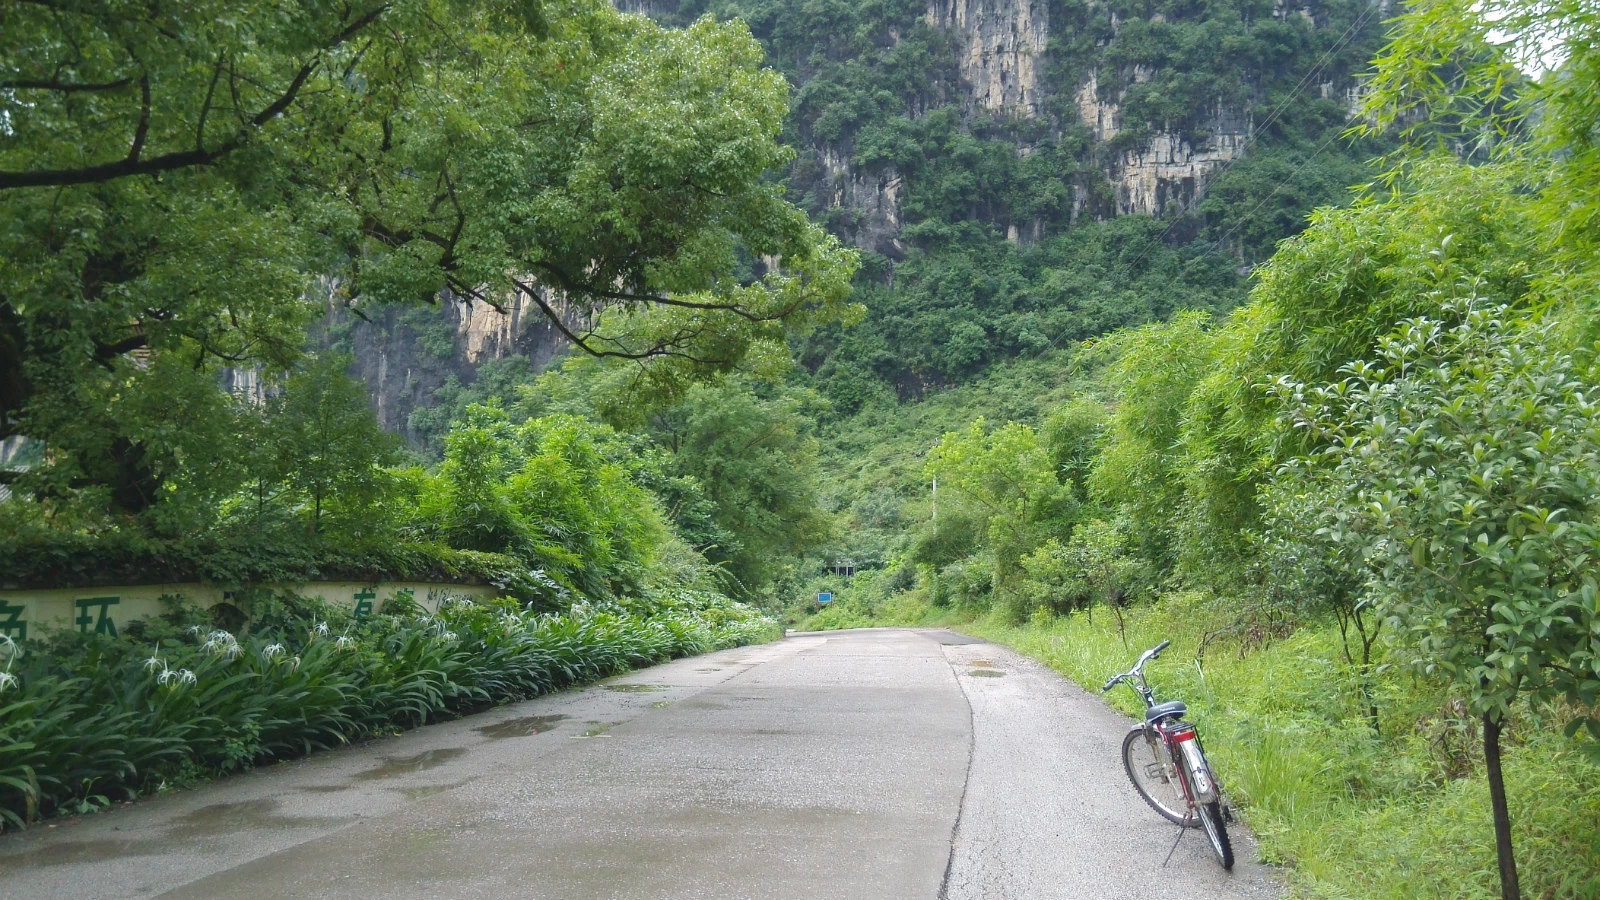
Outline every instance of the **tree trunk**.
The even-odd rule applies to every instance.
[[[1503,900],[1520,900],[1521,896],[1513,850],[1510,821],[1501,766],[1500,749],[1501,721],[1493,712],[1483,714],[1483,737],[1486,767],[1491,794],[1497,853]]]

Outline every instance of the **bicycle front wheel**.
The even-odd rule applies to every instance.
[[[1231,870],[1234,863],[1234,858],[1230,840],[1227,833],[1220,801],[1208,803],[1198,806],[1198,816],[1218,861],[1225,870]]]
[[[1176,765],[1162,739],[1146,726],[1137,726],[1128,732],[1123,742],[1122,755],[1128,777],[1139,794],[1154,810],[1173,823],[1197,828],[1199,824],[1188,814],[1189,804]]]

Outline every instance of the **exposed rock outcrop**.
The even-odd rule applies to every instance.
[[[969,109],[1028,118],[1040,115],[1043,96],[1041,84],[1045,52],[1050,32],[1047,0],[931,0],[925,19],[932,26],[951,29],[957,39],[959,72],[968,90],[966,99]]]
[[[400,307],[388,307],[373,316],[373,321],[352,323],[349,337],[356,364],[355,374],[367,383],[381,427],[417,440],[419,436],[409,426],[410,413],[419,406],[430,405],[434,393],[452,376],[467,384],[474,380],[478,367],[489,361],[512,358],[524,360],[532,373],[545,370],[567,351],[567,341],[536,305],[520,297],[510,297],[498,308],[479,300],[457,297],[446,292],[437,303],[437,327],[452,332],[448,355],[442,354],[439,336],[427,341],[425,317],[406,316]],[[559,312],[566,313],[564,305],[552,302]]]
[[[842,223],[845,237],[858,246],[897,260],[904,256],[906,248],[899,235],[901,227],[900,202],[904,181],[891,167],[875,173],[864,173],[851,166],[847,155],[834,147],[824,145],[819,152],[819,158],[831,193],[829,205],[853,212],[852,222]]]
[[[613,6],[621,12],[639,14],[653,17],[660,17],[676,13],[680,5],[679,0],[613,0]]]
[[[1242,155],[1248,138],[1248,131],[1232,131],[1212,135],[1200,148],[1196,148],[1180,135],[1169,133],[1155,134],[1145,145],[1124,152],[1119,163],[1113,169],[1113,189],[1116,196],[1116,210],[1118,215],[1135,214],[1155,215],[1190,208],[1204,197],[1210,175],[1219,167]]]

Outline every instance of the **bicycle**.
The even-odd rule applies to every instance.
[[[1231,870],[1234,860],[1225,820],[1229,818],[1222,796],[1222,789],[1206,759],[1195,724],[1182,720],[1188,709],[1182,701],[1157,703],[1143,673],[1144,665],[1158,658],[1171,642],[1166,640],[1143,654],[1131,670],[1113,677],[1102,687],[1102,694],[1125,682],[1141,696],[1146,706],[1144,722],[1133,727],[1123,739],[1122,756],[1128,777],[1141,797],[1163,817],[1180,826],[1203,828],[1219,862],[1225,870]]]

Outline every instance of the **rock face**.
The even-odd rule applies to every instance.
[[[851,212],[850,220],[835,224],[844,232],[842,236],[860,247],[872,250],[894,260],[904,258],[906,247],[901,238],[900,200],[905,181],[894,169],[889,168],[873,173],[863,172],[851,166],[848,155],[831,146],[823,146],[819,151],[819,158],[830,194],[829,206]]]
[[[1184,123],[1143,124],[1139,140],[1129,142],[1123,102],[1129,88],[1153,80],[1157,72],[1136,64],[1117,72],[1122,89],[1105,91],[1094,66],[1085,67],[1076,84],[1051,83],[1052,26],[1049,0],[930,0],[922,21],[950,34],[959,80],[956,97],[968,115],[1023,125],[1025,132],[1057,138],[1080,124],[1094,145],[1090,155],[1109,192],[1091,191],[1093,178],[1070,185],[1074,197],[1069,221],[1046,223],[1039,220],[995,223],[1014,244],[1041,240],[1049,228],[1071,227],[1081,216],[1162,215],[1191,209],[1202,200],[1214,176],[1249,151],[1257,114],[1248,102],[1215,106]],[[864,173],[853,169],[848,142],[815,147],[818,162],[830,186],[829,205],[839,211],[829,222],[845,239],[895,260],[907,250],[898,233],[904,182],[897,172]],[[1362,98],[1351,77],[1334,76],[1308,87],[1307,98],[1339,99],[1353,115]],[[1312,28],[1319,27],[1320,7],[1291,0],[1276,0],[1274,18],[1302,20]],[[1115,33],[1130,22],[1091,2],[1089,16]],[[1024,157],[1036,147],[1030,139],[1018,139],[1018,153]],[[906,116],[919,117],[918,98],[908,98]],[[677,0],[617,0],[646,7]],[[1377,22],[1390,0],[1373,0]],[[1148,21],[1160,24],[1166,17],[1156,13]]]
[[[1028,118],[1036,117],[1041,112],[1042,93],[1040,84],[1047,42],[1050,34],[1048,10],[1046,0],[931,0],[925,19],[933,27],[948,28],[957,42],[959,71],[967,89],[966,104],[970,109]]]
[[[1158,133],[1140,146],[1124,151],[1111,170],[1117,215],[1137,214],[1158,215],[1191,208],[1202,199],[1211,176],[1218,168],[1243,155],[1249,138],[1249,127],[1242,117],[1219,114],[1214,117],[1210,138],[1197,148],[1178,133]]]
[[[478,367],[492,360],[515,359],[532,373],[545,370],[566,351],[566,340],[536,306],[520,297],[508,298],[500,309],[478,300],[458,298],[447,293],[438,300],[436,321],[428,315],[391,306],[372,316],[372,321],[349,323],[341,312],[330,312],[330,322],[348,323],[350,348],[355,359],[353,374],[367,382],[380,425],[416,444],[421,437],[409,424],[410,413],[418,407],[430,405],[434,394],[452,376],[466,384],[474,380]]]

